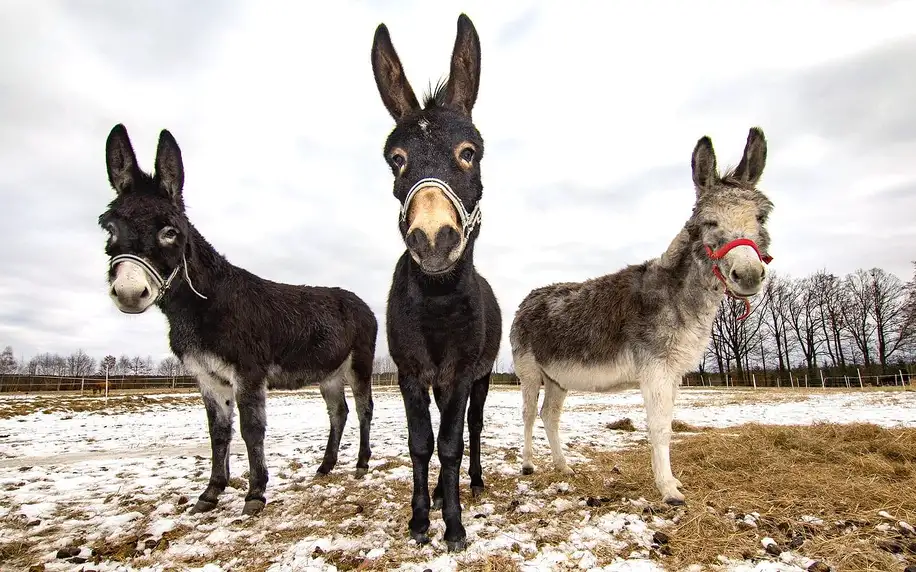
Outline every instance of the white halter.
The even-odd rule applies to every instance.
[[[424,187],[435,187],[441,190],[454,206],[456,209],[460,218],[465,241],[469,239],[474,229],[481,222],[481,213],[479,202],[469,214],[462,201],[446,182],[436,178],[426,178],[415,183],[408,193],[400,211],[400,219],[402,223],[406,222],[410,204],[419,190]]]
[[[170,286],[180,269],[183,269],[184,276],[189,286],[194,293],[201,298],[206,300],[207,298],[195,289],[188,274],[186,258],[184,252],[182,255],[182,263],[173,270],[167,279],[164,280],[157,270],[144,259],[138,256],[131,254],[122,254],[111,257],[108,268],[112,269],[121,262],[129,261],[140,266],[155,283],[158,289],[158,293],[156,298],[153,303],[158,302],[162,297]]]

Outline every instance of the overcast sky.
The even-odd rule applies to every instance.
[[[535,286],[602,275],[660,254],[688,218],[693,201],[689,156],[699,136],[711,135],[721,166],[737,164],[750,125],[762,126],[770,145],[761,187],[776,204],[770,226],[774,272],[798,276],[823,268],[841,276],[860,267],[880,266],[908,281],[916,254],[916,31],[916,2],[870,0],[821,2],[804,0],[660,2],[340,2],[96,0],[11,1],[0,4],[0,347],[12,344],[18,356],[82,349],[92,354],[168,356],[166,320],[157,309],[135,317],[119,313],[106,294],[105,234],[95,221],[113,195],[106,176],[103,145],[113,124],[125,123],[143,169],[152,170],[158,131],[168,127],[182,148],[186,173],[184,196],[190,220],[231,262],[272,280],[350,288],[370,304],[380,320],[379,356],[385,353],[384,308],[394,263],[404,248],[397,230],[398,206],[380,150],[393,125],[374,84],[369,55],[375,26],[385,21],[413,86],[418,91],[447,74],[459,12],[470,15],[482,40],[482,80],[473,117],[485,140],[483,223],[476,250],[477,269],[492,283],[504,315],[502,358],[508,364],[508,326],[521,299]]]

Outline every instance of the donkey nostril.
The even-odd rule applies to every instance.
[[[436,249],[441,252],[449,252],[460,243],[461,238],[458,232],[451,226],[445,226],[437,232],[436,243]]]
[[[428,242],[425,232],[421,229],[417,228],[410,232],[405,239],[405,242],[408,248],[417,252],[421,251]]]
[[[148,288],[144,287],[144,288],[140,295],[141,299],[144,299],[148,297],[150,293]]]
[[[736,269],[732,269],[730,273],[731,280],[738,281],[740,280],[740,276]]]

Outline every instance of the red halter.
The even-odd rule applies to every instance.
[[[767,254],[761,255],[760,251],[756,243],[752,240],[745,238],[740,238],[727,243],[719,249],[715,251],[708,245],[704,245],[709,258],[713,260],[720,260],[731,250],[739,246],[748,246],[753,249],[762,262],[769,264],[774,258]],[[734,299],[744,301],[745,305],[745,313],[736,319],[741,322],[751,314],[751,306],[748,298],[739,296],[730,291],[718,265],[713,263],[713,273],[718,278],[725,288],[725,294]]]

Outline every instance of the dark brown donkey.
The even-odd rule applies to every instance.
[[[437,446],[441,468],[434,495],[436,506],[440,500],[446,528],[444,538],[450,552],[467,546],[459,498],[459,470],[464,450],[464,420],[466,409],[470,436],[470,486],[475,496],[484,490],[480,458],[480,446],[484,405],[501,335],[501,314],[490,284],[473,268],[474,243],[480,231],[480,205],[482,190],[480,163],[484,153],[483,139],[471,120],[471,111],[477,96],[480,74],[480,44],[471,20],[462,13],[458,21],[449,79],[426,97],[422,108],[406,77],[384,23],[377,28],[371,53],[372,67],[381,98],[397,124],[384,145],[384,157],[394,173],[394,194],[401,204],[399,228],[407,248],[396,264],[387,305],[387,333],[391,355],[398,368],[399,384],[406,409],[413,474],[412,518],[409,523],[410,535],[419,543],[428,542],[429,514],[428,468],[434,445],[430,414],[430,386],[441,417]]]
[[[140,314],[156,304],[168,319],[170,347],[197,379],[207,414],[212,451],[212,473],[208,484],[192,511],[211,511],[229,481],[228,459],[235,405],[239,409],[241,434],[247,447],[250,474],[244,514],[257,514],[264,506],[268,476],[264,453],[266,421],[266,389],[270,387],[297,388],[317,380],[328,410],[330,431],[320,473],[328,473],[335,465],[348,411],[343,388],[348,383],[352,389],[360,425],[360,444],[356,466],[357,477],[366,473],[370,456],[369,435],[373,409],[370,380],[378,323],[370,307],[352,292],[338,288],[289,285],[266,280],[236,266],[216,251],[187,219],[183,201],[184,172],[179,146],[167,130],[161,131],[153,177],[140,170],[125,127],[119,124],[113,128],[105,146],[109,179],[117,195],[98,221],[109,234],[105,252],[111,257],[108,274],[110,296],[123,313]]]

